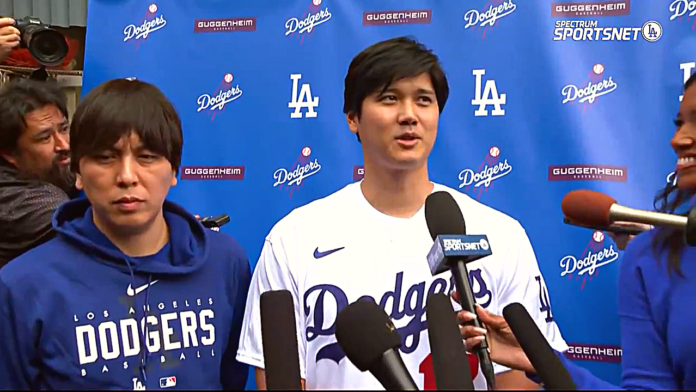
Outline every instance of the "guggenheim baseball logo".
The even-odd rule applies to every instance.
[[[432,10],[422,9],[424,10],[411,10],[389,11],[379,11],[363,12],[363,26],[379,26],[399,24],[427,24],[431,23],[432,15]]]
[[[558,18],[593,17],[604,17],[628,15],[630,12],[630,0],[623,0],[619,1],[605,1],[583,2],[554,2],[551,6],[551,16]]]
[[[363,179],[364,177],[364,166],[360,165],[355,165],[353,169],[353,181],[359,181]]]
[[[605,165],[573,164],[571,165],[552,165],[548,167],[548,181],[602,181],[627,182],[627,167],[621,167]]]
[[[245,166],[183,166],[181,169],[181,180],[244,180]]]
[[[256,31],[256,17],[249,17],[245,18],[229,18],[207,19],[195,19],[194,24],[194,33],[228,32],[243,31]]]

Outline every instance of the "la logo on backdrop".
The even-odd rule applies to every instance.
[[[124,32],[124,42],[132,41],[136,43],[136,50],[138,50],[141,42],[148,39],[151,33],[158,31],[166,26],[167,22],[161,13],[158,14],[158,8],[157,4],[153,3],[148,6],[148,7],[145,13],[137,24],[131,24],[125,27]]]
[[[332,19],[332,15],[327,6],[321,7],[325,0],[311,0],[305,12],[299,17],[292,17],[288,19],[285,24],[285,35],[300,40],[300,46],[306,38],[312,35],[316,27]]]
[[[464,192],[475,194],[478,200],[484,191],[487,192],[494,182],[511,173],[513,168],[511,164],[508,163],[507,159],[500,160],[501,150],[496,146],[490,148],[488,153],[476,170],[468,168],[461,171],[458,177],[460,182],[459,189],[464,188]]]
[[[571,255],[564,256],[560,261],[561,277],[567,277],[576,281],[581,281],[581,290],[583,290],[587,281],[597,277],[599,269],[617,260],[619,255],[614,248],[614,244],[611,240],[607,240],[604,233],[600,231],[595,231],[583,251],[579,256]]]
[[[220,83],[212,94],[203,94],[198,97],[197,100],[198,107],[197,112],[206,112],[210,117],[212,123],[216,116],[224,110],[227,104],[241,97],[243,93],[238,84],[234,84],[234,76],[230,73],[226,73]]]
[[[511,0],[488,0],[481,11],[474,9],[472,9],[466,12],[463,17],[465,30],[471,29],[472,30],[476,29],[477,35],[481,38],[485,38],[486,34],[495,26],[500,19],[512,14],[517,8],[516,4]]]
[[[598,98],[614,92],[618,87],[617,83],[613,80],[612,76],[605,75],[605,68],[603,64],[597,63],[592,68],[583,82],[578,85],[572,84],[568,84],[561,89],[561,94],[563,98],[562,104],[572,104],[577,103],[583,113],[591,106],[598,102]]]
[[[312,161],[311,157],[312,151],[310,147],[304,147],[294,163],[288,168],[278,168],[273,174],[274,183],[273,187],[289,189],[289,197],[292,197],[293,192],[303,184],[305,179],[317,173],[321,170],[321,165],[316,157]]]

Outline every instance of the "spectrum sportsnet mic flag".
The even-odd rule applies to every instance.
[[[439,235],[436,239],[427,256],[428,261],[432,274],[435,275],[450,270],[446,259],[451,258],[463,259],[466,264],[492,254],[490,246],[486,235]]]

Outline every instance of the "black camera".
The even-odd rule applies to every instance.
[[[66,40],[62,33],[42,23],[40,19],[28,16],[20,20],[16,18],[15,22],[15,26],[20,32],[21,47],[27,48],[32,56],[43,66],[55,66],[60,65],[68,54],[68,45]]]

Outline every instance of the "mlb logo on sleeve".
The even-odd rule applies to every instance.
[[[176,377],[165,377],[160,379],[160,388],[168,388],[176,386]]]

